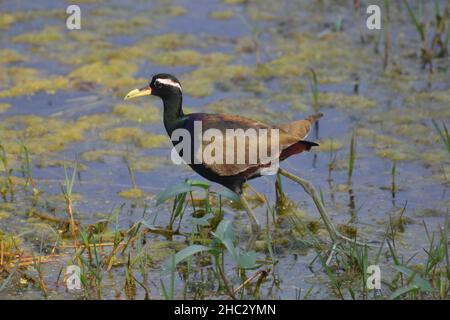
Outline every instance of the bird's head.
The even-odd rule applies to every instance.
[[[163,99],[168,99],[172,97],[181,96],[182,94],[182,88],[179,80],[175,77],[169,74],[158,74],[153,77],[148,86],[139,89],[135,89],[131,91],[125,96],[124,100],[126,100],[142,96],[151,95],[157,96]]]

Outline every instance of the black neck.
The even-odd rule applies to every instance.
[[[172,95],[163,98],[164,110],[164,125],[168,134],[170,136],[175,129],[176,129],[184,115],[182,108],[182,94]]]

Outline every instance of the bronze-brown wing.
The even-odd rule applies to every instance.
[[[211,149],[207,149],[215,141],[214,139],[203,141],[203,149],[193,150],[197,154],[202,151],[203,164],[209,169],[221,176],[233,176],[249,170],[255,170],[259,167],[270,166],[270,160],[279,158],[282,152],[292,146],[298,143],[300,139],[288,133],[281,128],[279,132],[279,147],[273,155],[271,152],[271,128],[280,129],[276,127],[272,127],[263,123],[253,120],[235,115],[215,114],[194,114],[190,116],[197,121],[201,120],[203,134],[210,129],[214,129],[219,130],[222,134],[223,140],[217,142],[217,146],[222,144],[223,155],[215,154]],[[227,129],[241,129],[247,133],[245,141],[245,159],[240,158],[245,161],[238,162],[238,148],[242,153],[243,141],[239,139],[227,133]],[[266,157],[260,155],[258,148],[258,142],[259,134],[267,134]],[[205,155],[210,154],[217,155],[218,159],[222,159],[221,163],[213,163],[210,161],[205,161]],[[253,158],[250,158],[249,150],[254,150]],[[260,131],[265,128],[268,131]],[[227,154],[229,158],[227,162]]]

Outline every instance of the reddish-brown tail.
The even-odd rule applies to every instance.
[[[305,141],[299,141],[299,142],[292,145],[287,148],[281,152],[280,158],[280,162],[291,156],[302,152],[304,151],[308,151],[314,146],[318,146],[318,144],[313,142]]]
[[[319,113],[321,112],[314,114],[304,119],[305,120],[309,121],[312,125],[314,123],[322,117],[323,117],[323,113]]]
[[[302,140],[306,138],[310,131],[311,125],[323,116],[323,114],[321,113],[317,113],[315,114],[310,116],[304,119],[285,124],[279,126],[280,129]]]

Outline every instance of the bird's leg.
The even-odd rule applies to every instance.
[[[259,234],[261,229],[259,224],[253,211],[250,207],[249,204],[245,198],[245,196],[241,193],[239,196],[242,205],[247,214],[251,224],[252,234],[251,234],[249,242],[247,246],[247,249],[251,249],[253,246]]]
[[[316,206],[328,232],[333,243],[336,243],[339,239],[344,240],[348,242],[363,246],[367,244],[346,237],[338,232],[334,226],[323,204],[317,191],[312,184],[308,181],[290,173],[290,172],[280,168],[279,171],[280,174],[297,183],[301,185],[305,192],[309,194],[313,200]]]

